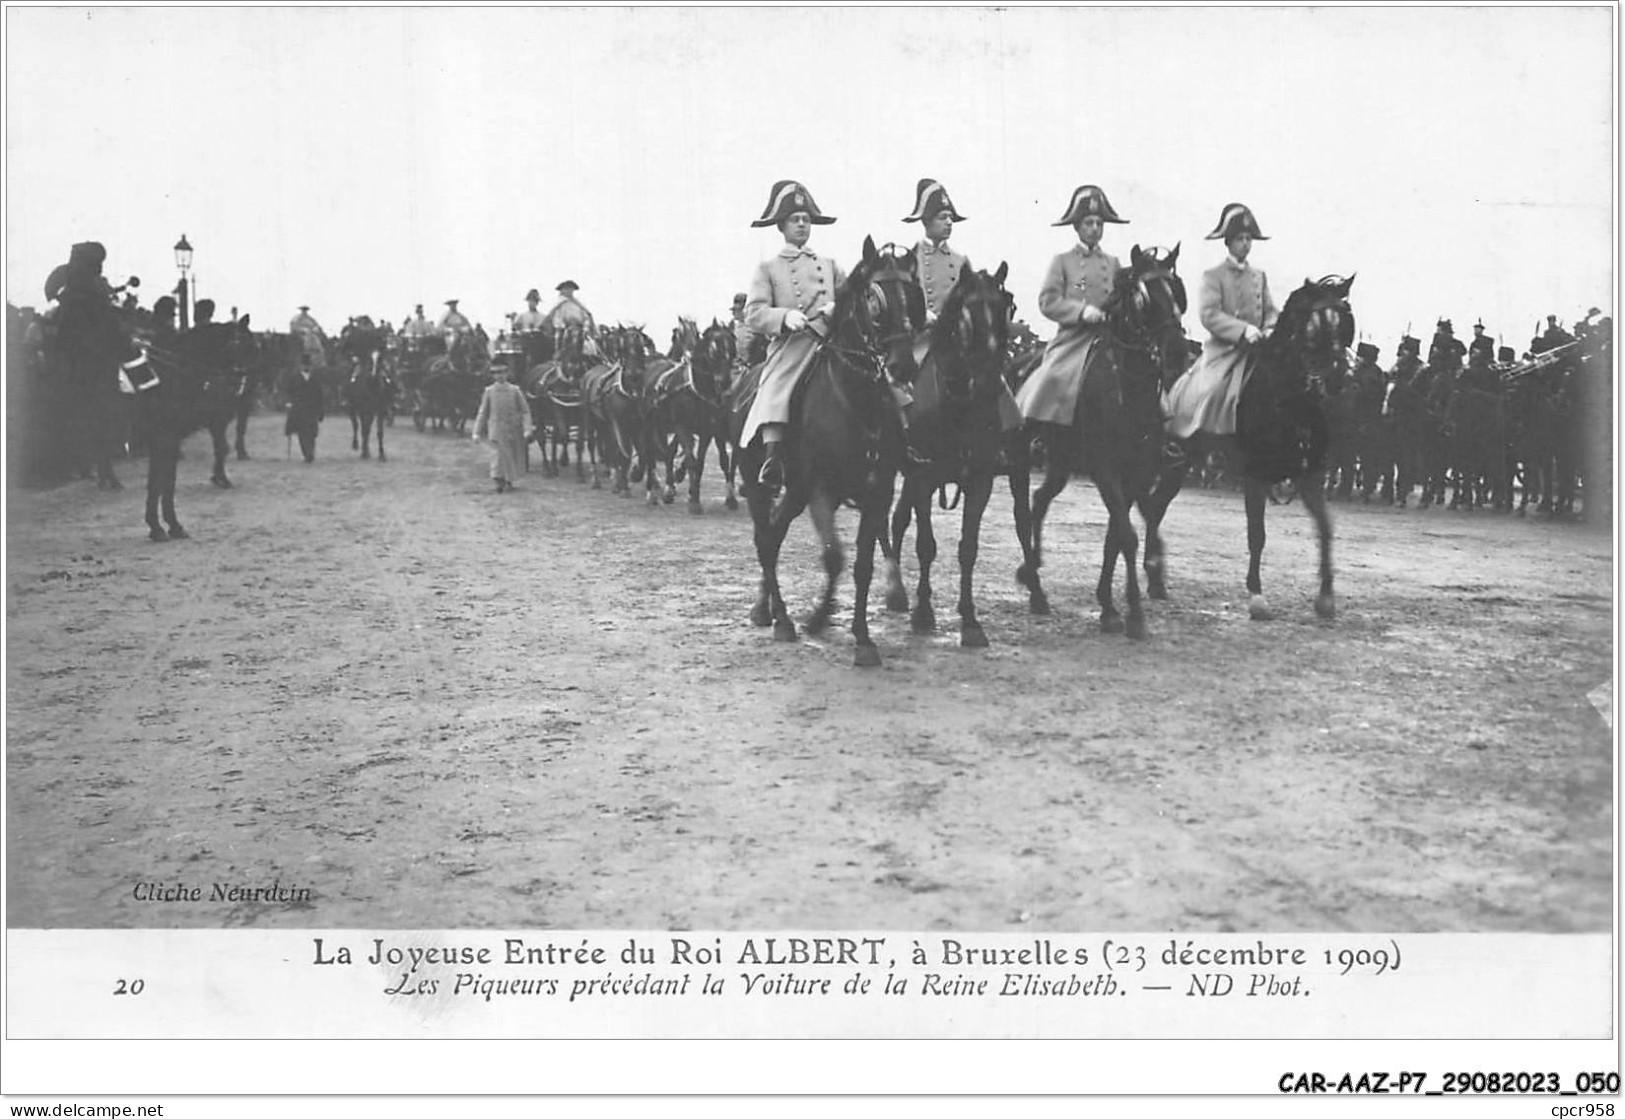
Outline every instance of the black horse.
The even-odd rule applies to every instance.
[[[1355,321],[1347,298],[1354,279],[1334,276],[1306,282],[1288,298],[1270,335],[1259,344],[1255,363],[1238,399],[1235,436],[1214,437],[1198,431],[1165,466],[1155,491],[1141,507],[1146,521],[1146,572],[1150,597],[1166,598],[1164,553],[1158,529],[1167,509],[1183,483],[1187,463],[1206,450],[1222,448],[1243,473],[1250,559],[1246,582],[1250,615],[1255,621],[1273,618],[1261,586],[1261,560],[1266,540],[1265,515],[1272,486],[1290,480],[1315,523],[1318,537],[1320,582],[1314,610],[1322,619],[1336,616],[1331,555],[1332,532],[1324,495],[1328,434],[1324,405],[1326,379],[1354,340]]]
[[[1024,432],[1012,449],[1011,484],[1017,531],[1025,559],[1016,577],[1029,590],[1029,609],[1040,615],[1050,610],[1041,582],[1043,525],[1050,505],[1075,471],[1089,474],[1109,515],[1097,591],[1101,630],[1138,639],[1146,636],[1136,563],[1138,542],[1130,510],[1145,499],[1157,477],[1162,449],[1161,385],[1184,368],[1185,336],[1180,322],[1187,305],[1185,289],[1177,273],[1178,245],[1171,252],[1131,250],[1130,266],[1119,271],[1106,307],[1103,334],[1088,362],[1071,425],[1039,424],[1047,457],[1045,480],[1027,504],[1029,433]],[[1113,584],[1118,556],[1125,562],[1126,620],[1114,605]]]
[[[372,429],[376,423],[378,460],[387,462],[384,439],[385,420],[397,391],[391,371],[391,360],[383,344],[383,336],[377,335],[378,346],[354,359],[351,372],[343,390],[344,405],[352,427],[352,450],[359,450],[363,459],[369,458]]]
[[[583,375],[581,385],[586,414],[599,455],[613,473],[612,493],[631,497],[630,476],[636,458],[643,445],[642,425],[644,421],[642,399],[649,361],[656,351],[640,329],[624,327],[615,332],[614,352],[618,355],[611,363],[595,365]],[[593,487],[598,488],[596,463],[593,472]],[[640,461],[635,464],[641,469],[648,465]]]
[[[577,481],[585,483],[588,455],[593,455],[593,482],[597,485],[596,449],[582,394],[582,378],[590,362],[584,351],[584,327],[573,323],[548,342],[544,357],[529,363],[520,383],[530,402],[537,446],[542,458],[543,474],[549,477],[559,477],[561,465],[569,465],[569,443],[574,437]],[[539,331],[538,337],[550,337]],[[527,361],[532,351],[527,347]]]
[[[719,464],[728,477],[728,508],[737,508],[733,479],[733,465],[729,457],[725,403],[735,356],[735,343],[731,329],[714,322],[701,334],[693,321],[684,320],[674,332],[673,348],[669,356],[677,362],[649,379],[645,394],[646,440],[650,450],[650,463],[662,462],[666,470],[665,502],[673,501],[676,481],[687,480],[689,513],[701,514],[700,486],[710,444],[717,443]]]
[[[899,471],[906,452],[895,399],[887,382],[887,367],[913,372],[912,337],[925,318],[913,253],[889,245],[884,255],[867,236],[861,261],[837,291],[828,332],[794,394],[785,442],[786,486],[780,502],[757,480],[765,452],[757,441],[739,451],[745,495],[753,519],[755,545],[762,572],[759,594],[750,619],[758,626],[773,625],[776,640],[795,640],[796,630],[781,595],[777,577],[778,556],[789,525],[803,509],[809,509],[822,544],[826,582],[822,596],[806,622],[806,631],[817,635],[827,627],[833,611],[835,584],[845,563],[834,515],[842,504],[854,504],[861,514],[853,573],[855,592],[852,625],[857,667],[877,667],[881,660],[868,632],[867,607],[876,543],[882,541]],[[730,430],[737,447],[747,411],[736,404]]]
[[[207,323],[184,332],[150,340],[145,345],[146,354],[159,375],[186,385],[197,420],[183,435],[205,428],[211,437],[212,457],[211,483],[219,488],[233,488],[224,466],[233,447],[227,435],[240,413],[251,404],[252,384],[256,369],[257,347],[251,333],[244,322]]]
[[[996,273],[966,270],[945,300],[930,333],[930,344],[916,381],[916,397],[907,434],[912,458],[904,467],[902,490],[892,516],[890,556],[899,558],[911,518],[918,518],[916,548],[920,576],[911,623],[914,633],[930,633],[936,629],[930,573],[937,551],[931,512],[933,495],[941,495],[946,510],[946,487],[953,484],[963,502],[959,550],[961,645],[986,648],[987,639],[977,616],[972,590],[981,524],[1005,445],[1001,407],[1005,392],[1002,377],[1014,300],[1002,286],[1009,270],[1002,262]],[[895,561],[889,565],[888,608],[907,610],[907,596]]]

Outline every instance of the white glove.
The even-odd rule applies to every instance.
[[[1105,321],[1105,313],[1093,305],[1085,305],[1079,317],[1080,322],[1087,325],[1096,325]]]
[[[925,326],[928,327],[932,326],[937,320],[937,314],[928,308],[926,312],[925,321]]]
[[[1263,337],[1262,332],[1256,327],[1248,323],[1244,328],[1243,337],[1244,344],[1252,345],[1261,341]]]
[[[799,310],[789,309],[784,318],[784,327],[789,331],[793,332],[805,329],[808,321],[807,316]]]

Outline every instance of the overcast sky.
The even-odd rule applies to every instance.
[[[679,315],[718,316],[779,241],[776,231],[751,229],[776,178],[801,179],[837,224],[815,230],[812,246],[849,265],[865,237],[912,242],[919,227],[904,224],[918,177],[940,178],[967,219],[953,240],[980,267],[1008,260],[1021,313],[1048,336],[1035,296],[1050,257],[1073,243],[1070,229],[1052,227],[1077,184],[1099,183],[1130,225],[1108,227],[1106,247],[1126,260],[1131,244],[1183,244],[1181,271],[1189,277],[1223,258],[1222,244],[1203,240],[1227,201],[1250,203],[1269,239],[1253,252],[1280,300],[1307,275],[1359,273],[1352,297],[1361,330],[1389,357],[1407,323],[1422,337],[1444,315],[1464,337],[1476,316],[1520,350],[1548,311],[1567,321],[1613,300],[1613,11],[1610,6],[1533,8],[687,9],[8,9],[6,13],[7,298],[40,305],[42,279],[78,239],[106,243],[109,276],[141,275],[144,305],[175,284],[172,246],[183,232],[194,246],[200,294],[253,313],[255,326],[283,328],[302,302],[331,330],[359,312],[398,322],[418,301],[434,316],[450,296],[493,332],[529,289],[572,279],[600,319],[643,322],[660,338]]]

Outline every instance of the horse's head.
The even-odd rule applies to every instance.
[[[943,387],[950,397],[964,398],[968,396],[992,398],[997,394],[1008,345],[1015,300],[1002,285],[1008,274],[1007,263],[1002,262],[995,272],[964,270],[944,302],[932,331],[932,351],[950,359],[937,361]]]
[[[1354,339],[1356,322],[1347,297],[1355,278],[1329,275],[1319,280],[1308,280],[1289,296],[1279,315],[1275,329],[1265,344],[1265,356],[1290,359],[1278,366],[1283,369],[1298,368],[1309,380],[1323,384],[1345,356]]]
[[[866,235],[862,258],[837,293],[831,321],[831,336],[843,347],[863,350],[880,358],[896,380],[911,381],[917,371],[913,355],[913,336],[925,323],[925,301],[918,279],[917,259],[912,251],[889,243],[882,251]]]
[[[649,360],[657,354],[654,344],[640,327],[621,327],[617,332],[616,349],[623,367],[622,379],[629,392],[640,393],[644,387]]]
[[[1188,306],[1185,287],[1176,270],[1180,247],[1177,243],[1173,249],[1132,247],[1129,266],[1117,274],[1107,312],[1114,340],[1126,350],[1150,354],[1162,386],[1171,385],[1185,371],[1187,354],[1183,318]]]
[[[731,373],[737,357],[736,339],[731,325],[714,321],[700,334],[692,352],[693,369],[697,378],[710,380],[715,388],[725,391],[731,379]]]
[[[667,356],[675,362],[687,355],[692,355],[697,347],[699,340],[699,333],[696,321],[680,316],[678,324],[671,332],[671,343]]]

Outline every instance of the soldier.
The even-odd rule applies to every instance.
[[[1454,337],[1452,321],[1441,318],[1437,323],[1434,337],[1430,346],[1428,361],[1436,376],[1441,373],[1452,373],[1459,370],[1466,351],[1464,344]]]
[[[1052,225],[1073,227],[1079,244],[1053,258],[1038,296],[1039,311],[1061,326],[1045,350],[1040,365],[1020,388],[1016,400],[1023,418],[1066,425],[1072,421],[1084,373],[1103,331],[1105,316],[1103,310],[1112,292],[1119,261],[1100,247],[1105,223],[1127,224],[1113,209],[1100,187],[1087,185],[1076,188],[1064,216]]]
[[[1467,349],[1469,359],[1476,353],[1482,352],[1487,360],[1492,358],[1494,351],[1494,341],[1485,334],[1485,327],[1480,319],[1473,326],[1474,336]]]
[[[539,311],[540,296],[537,289],[533,288],[526,293],[525,299],[528,309],[515,316],[512,325],[513,332],[522,335],[542,332],[547,322],[547,316]]]
[[[498,494],[514,488],[514,480],[525,469],[525,448],[535,431],[528,401],[521,390],[509,380],[508,354],[491,366],[492,382],[484,391],[473,426],[472,438],[476,441],[489,439],[492,451],[491,476]]]
[[[458,309],[459,299],[450,299],[445,301],[447,310],[436,325],[436,330],[445,340],[447,358],[460,369],[466,362],[466,345],[472,333],[472,324]]]
[[[1203,273],[1198,303],[1200,322],[1210,332],[1199,361],[1171,388],[1167,403],[1171,416],[1167,431],[1176,438],[1187,438],[1198,430],[1225,436],[1236,432],[1236,407],[1255,358],[1256,347],[1274,327],[1278,311],[1267,283],[1267,275],[1247,262],[1254,240],[1266,240],[1249,208],[1239,202],[1225,205],[1218,224],[1206,239],[1222,239],[1228,252],[1224,261]]]
[[[967,220],[958,213],[941,183],[930,179],[922,179],[917,182],[915,210],[904,221],[921,223],[924,236],[914,247],[920,282],[927,305],[927,324],[934,322],[942,304],[962,273],[972,267],[967,258],[949,247],[948,242],[955,224]],[[916,358],[923,359],[923,350]]]
[[[745,310],[748,298],[745,292],[739,292],[734,295],[729,318],[734,336],[737,362],[753,365],[757,359],[752,353],[752,346],[757,345],[759,336],[752,331],[745,320]]]
[[[555,353],[562,348],[563,335],[573,326],[581,327],[584,340],[583,352],[591,356],[598,356],[598,347],[594,337],[598,332],[592,313],[574,296],[580,287],[572,280],[566,280],[557,285],[558,300],[547,314],[547,328],[552,331],[555,341]]]
[[[290,322],[289,332],[302,340],[305,354],[309,356],[313,363],[319,362],[325,365],[326,343],[327,339],[325,333],[317,321],[310,314],[310,307],[306,305],[299,305],[299,313]]]
[[[750,330],[770,338],[757,392],[742,431],[742,445],[749,445],[759,434],[766,452],[758,483],[773,491],[784,486],[783,441],[789,418],[790,397],[797,382],[816,354],[816,344],[845,274],[832,258],[820,256],[807,247],[812,226],[833,224],[836,219],[821,212],[807,189],[799,182],[784,179],[774,184],[762,216],[751,223],[753,228],[776,226],[786,242],[777,255],[759,265],[751,281],[745,315]]]
[[[199,330],[213,325],[213,317],[216,307],[213,300],[205,298],[197,301],[193,309],[193,330]]]
[[[422,304],[416,304],[412,315],[404,321],[401,330],[401,336],[407,340],[409,345],[415,347],[421,344],[423,339],[433,336],[434,328],[425,318]]]
[[[1380,413],[1382,397],[1386,387],[1386,379],[1378,363],[1380,349],[1372,343],[1360,342],[1356,348],[1357,364],[1350,374],[1354,387],[1362,418],[1374,418]]]

